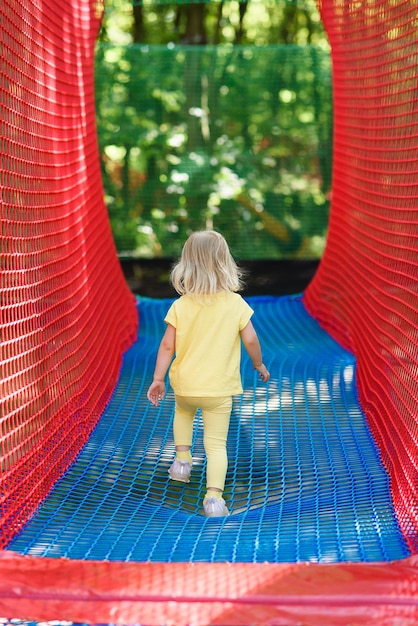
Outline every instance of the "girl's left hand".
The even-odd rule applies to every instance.
[[[261,366],[254,368],[258,371],[261,378],[263,382],[267,382],[268,381],[270,377],[270,373],[269,372],[263,363],[262,362]]]

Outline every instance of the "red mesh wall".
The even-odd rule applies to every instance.
[[[343,0],[322,0],[322,15],[332,48],[335,111],[334,115],[335,131],[332,208],[327,247],[318,272],[305,294],[307,308],[335,338],[357,356],[357,377],[360,399],[390,475],[395,506],[401,526],[413,552],[417,552],[418,510],[418,294],[417,228],[418,224],[418,138],[417,4],[410,1],[370,0],[366,3]]]
[[[96,138],[93,81],[94,48],[102,6],[87,0],[3,0],[0,37],[2,52],[1,95],[1,170],[2,202],[0,206],[1,232],[1,299],[0,488],[1,507],[0,546],[5,545],[35,509],[80,450],[110,397],[118,376],[122,353],[135,337],[137,324],[135,303],[124,281],[115,252],[104,204]]]
[[[65,626],[63,620],[72,624],[112,624],[122,626],[144,624],[151,626],[171,625],[178,626],[415,626],[418,622],[417,575],[417,556],[391,563],[279,563],[134,563],[30,557],[0,551],[0,615],[18,615],[27,620],[48,621],[48,625]],[[4,626],[23,626],[22,621],[9,619]]]

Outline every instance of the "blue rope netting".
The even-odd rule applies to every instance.
[[[170,390],[158,410],[147,402],[146,391],[151,381],[159,342],[164,330],[163,318],[171,300],[138,299],[140,333],[137,341],[125,355],[118,386],[96,429],[77,459],[24,530],[8,547],[23,554],[80,559],[169,562],[188,561],[218,562],[381,561],[400,559],[409,554],[393,512],[388,478],[358,402],[355,385],[355,358],[332,340],[306,312],[302,296],[247,298],[255,313],[253,321],[262,343],[264,360],[272,375],[267,386],[258,379],[245,352],[242,359],[243,396],[235,398],[228,441],[229,467],[224,495],[232,515],[224,518],[205,518],[201,507],[205,489],[205,459],[203,450],[201,418],[197,415],[193,451],[194,465],[190,484],[170,482],[167,471],[175,453],[172,436],[173,396]]]

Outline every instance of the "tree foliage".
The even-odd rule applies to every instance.
[[[106,200],[117,247],[121,254],[144,256],[177,256],[188,233],[194,229],[212,227],[222,230],[237,257],[252,259],[277,258],[292,256],[319,257],[326,233],[331,169],[332,106],[329,53],[317,14],[313,10],[299,9],[293,4],[249,4],[228,3],[133,6],[121,1],[106,17],[96,57],[96,84],[98,129]]]

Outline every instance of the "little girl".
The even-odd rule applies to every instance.
[[[192,465],[191,447],[194,417],[197,409],[201,408],[204,430],[204,447],[207,459],[206,492],[203,505],[205,515],[211,517],[228,515],[229,511],[222,496],[228,464],[226,445],[232,404],[232,396],[243,392],[240,374],[240,350],[241,339],[255,368],[264,382],[269,380],[270,374],[263,363],[259,340],[250,320],[254,311],[237,292],[241,287],[241,274],[222,235],[212,230],[193,232],[186,242],[180,258],[171,273],[171,282],[180,296],[171,306],[165,318],[167,328],[159,346],[153,380],[146,397],[156,406],[165,394],[165,376],[174,356],[169,375],[171,385],[175,395],[175,411],[173,429],[176,453],[176,458],[168,471],[172,480],[189,482]]]

